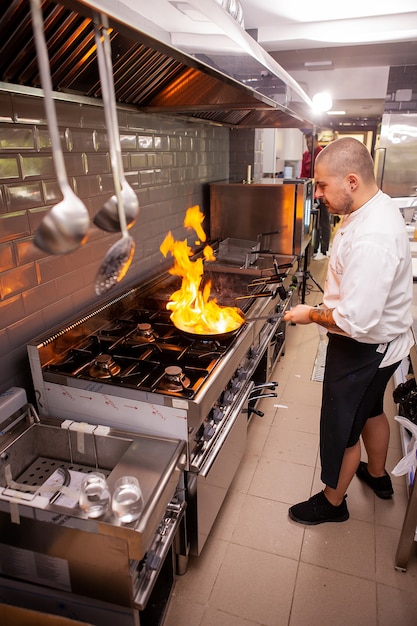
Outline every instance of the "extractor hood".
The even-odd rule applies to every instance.
[[[101,93],[97,67],[92,19],[95,14],[112,29],[111,35],[116,96],[119,103],[136,107],[141,111],[180,115],[233,127],[256,128],[310,128],[314,125],[309,118],[312,102],[301,88],[215,0],[189,0],[185,2],[173,0],[44,0],[42,6],[54,91],[99,98]],[[40,86],[28,0],[13,0],[0,6],[0,80],[3,88],[8,85]]]

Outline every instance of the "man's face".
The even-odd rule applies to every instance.
[[[307,136],[306,139],[306,144],[307,150],[311,152],[313,141],[313,140],[312,136]]]
[[[353,209],[353,201],[352,196],[349,192],[349,182],[347,177],[343,178],[336,175],[330,175],[325,163],[316,162],[315,173],[315,197],[322,200],[331,214],[345,215],[351,213]]]

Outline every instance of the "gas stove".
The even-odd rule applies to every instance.
[[[180,287],[179,279],[166,272],[87,312],[83,315],[30,342],[28,349],[39,414],[115,426],[154,435],[159,433],[189,440],[214,410],[223,406],[247,384],[266,350],[268,342],[279,324],[279,318],[288,302],[278,295],[277,284],[282,285],[282,279],[267,273],[264,279],[238,268],[221,271],[208,268],[203,280],[211,280],[211,294],[222,306],[238,306],[252,321],[246,322],[236,331],[216,337],[191,337],[174,326],[165,307],[172,293]],[[289,267],[284,276],[284,298],[290,282]]]
[[[232,339],[201,338],[191,339],[185,336],[173,326],[168,311],[152,311],[144,309],[128,310],[125,315],[109,321],[107,325],[86,337],[76,348],[72,348],[61,357],[46,365],[44,371],[44,380],[56,383],[65,382],[69,377],[85,381],[107,383],[147,392],[191,399],[195,397],[198,391],[228,349]]]
[[[254,408],[258,398],[273,394],[278,382],[268,380],[282,349],[285,327],[282,317],[291,299],[291,281],[294,268],[290,263],[282,275],[275,269],[265,272],[256,268],[226,267],[206,268],[204,280],[211,280],[211,294],[221,306],[239,306],[247,320],[235,331],[215,336],[196,336],[181,332],[173,325],[166,307],[172,293],[179,288],[179,279],[166,272],[89,311],[30,343],[28,349],[39,414],[76,422],[88,422],[140,434],[179,439],[187,442],[184,479],[187,505],[187,519],[192,553],[199,555],[245,450],[249,417],[254,413],[262,414]]]

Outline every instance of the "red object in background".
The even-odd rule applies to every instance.
[[[313,177],[314,172],[311,167],[311,152],[307,149],[303,154],[302,159],[300,175],[301,178],[308,178]],[[314,152],[314,162],[319,152],[321,152],[322,148],[320,145],[316,145]]]

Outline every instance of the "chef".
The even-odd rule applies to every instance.
[[[323,388],[320,431],[321,478],[325,486],[321,492],[289,509],[289,516],[295,522],[312,525],[327,522],[341,522],[350,518],[346,502],[346,491],[355,473],[381,498],[390,498],[393,493],[391,481],[385,468],[389,439],[389,424],[383,409],[383,399],[386,385],[402,359],[407,356],[413,343],[411,328],[412,276],[410,248],[404,220],[391,199],[379,189],[375,181],[373,161],[366,147],[356,139],[345,137],[330,143],[317,157],[315,164],[316,196],[325,203],[330,213],[343,216],[332,247],[324,290],[323,305],[319,308],[301,304],[286,312],[284,319],[296,324],[316,323],[328,330],[328,343]],[[361,462],[360,436],[367,452],[367,462]]]

